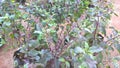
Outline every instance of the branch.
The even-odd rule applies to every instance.
[[[99,22],[96,22],[96,28],[94,32],[94,40],[95,40],[98,28],[99,24]]]
[[[118,35],[114,37],[104,42],[106,43],[116,38],[120,37],[120,35]]]

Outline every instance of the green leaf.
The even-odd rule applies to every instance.
[[[7,12],[5,15],[6,20],[7,19],[9,18],[9,14]]]
[[[22,17],[23,19],[27,19],[29,15],[28,14],[24,14]]]
[[[39,24],[36,24],[35,27],[36,32],[37,31],[41,31],[42,29]]]
[[[120,66],[118,62],[116,61],[118,60],[113,60],[113,63],[112,61],[114,68],[119,68]]]
[[[31,49],[34,48],[39,45],[39,42],[36,40],[29,40],[29,46]]]
[[[25,63],[23,67],[25,68],[29,68],[28,63],[26,63],[26,65]]]
[[[28,55],[31,56],[36,56],[40,53],[39,52],[35,50],[32,50],[28,52]]]
[[[6,43],[4,39],[2,39],[1,35],[0,38],[0,48],[2,46]]]
[[[2,44],[0,44],[0,47],[4,45]]]
[[[40,59],[40,56],[35,56],[34,58],[38,63]]]
[[[39,34],[44,34],[40,31],[34,31],[34,33]]]
[[[105,14],[104,16],[108,19],[110,20],[111,18],[110,14]]]
[[[35,34],[40,34],[38,36],[38,40],[40,40],[44,38],[44,33],[41,31],[34,31]]]
[[[19,34],[18,33],[14,33],[14,37],[17,38],[19,38]]]
[[[63,58],[59,58],[60,63],[61,62],[65,62],[65,59]]]
[[[104,35],[106,36],[106,28],[103,26],[101,26],[101,30]]]
[[[120,56],[116,56],[112,59],[119,61],[120,60]]]
[[[91,33],[90,29],[86,28],[84,28],[85,30],[86,31],[90,33]]]
[[[10,1],[14,3],[15,1],[16,0],[12,0]]]
[[[86,62],[82,62],[82,64],[78,66],[80,67],[78,68],[88,68],[88,66]]]
[[[85,53],[85,51],[80,47],[75,47],[74,52],[77,53]]]
[[[1,42],[3,44],[5,44],[5,40],[3,38]]]
[[[92,0],[92,2],[97,2],[99,0]]]
[[[9,18],[13,20],[15,19],[15,15],[10,15]]]
[[[3,23],[7,26],[10,26],[12,24],[9,22],[5,22]]]
[[[101,47],[97,46],[93,46],[88,49],[93,53],[98,53],[102,51],[104,49]]]
[[[70,68],[70,64],[67,60],[65,63],[68,68]]]
[[[120,44],[116,44],[114,45],[118,52],[120,53]]]
[[[88,49],[89,48],[89,44],[86,42],[85,43],[85,49]]]

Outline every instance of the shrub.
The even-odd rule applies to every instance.
[[[35,63],[33,64],[37,65],[37,62],[39,66],[47,68],[96,68],[105,67],[104,60],[105,59],[103,53],[107,54],[105,55],[109,55],[111,49],[113,49],[113,44],[119,52],[119,44],[118,40],[119,34],[120,32],[116,30],[113,28],[114,33],[113,33],[112,37],[107,37],[107,41],[104,41],[104,37],[106,37],[106,26],[110,23],[108,23],[110,19],[111,14],[114,14],[113,9],[111,2],[104,0],[68,0],[70,1],[64,0],[51,0],[41,1],[37,0],[34,2],[28,3],[28,5],[23,5],[22,11],[18,8],[18,4],[12,1],[13,2],[8,2],[6,1],[2,3],[3,6],[1,8],[2,13],[1,16],[2,16],[0,20],[1,20],[1,35],[5,34],[5,38],[4,38],[7,42],[6,36],[9,36],[14,39],[18,39],[19,44],[16,44],[21,46],[21,47],[17,52],[16,50],[14,57],[17,64],[19,64],[15,66],[18,67],[24,66],[25,68],[29,66],[28,64]],[[111,55],[110,57],[110,59],[117,67],[116,63],[117,64],[116,60],[120,58],[118,56],[114,57],[111,58]],[[28,24],[26,30],[23,25],[22,27],[21,20],[25,20]],[[8,5],[11,9],[3,9],[7,7],[3,5]],[[109,57],[105,60],[105,61],[109,60]],[[108,42],[112,43],[112,47],[109,43]],[[9,28],[10,30],[7,29]]]

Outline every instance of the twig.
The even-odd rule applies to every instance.
[[[118,37],[120,37],[120,35],[118,35],[114,37],[104,42],[106,43]]]
[[[96,28],[94,32],[94,40],[95,40],[98,28],[99,24],[99,22],[96,22]]]

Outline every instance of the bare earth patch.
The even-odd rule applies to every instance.
[[[9,49],[6,45],[1,48],[0,49],[0,68],[14,68],[13,65],[13,57],[14,51],[17,49],[10,49],[12,48]],[[6,50],[4,49],[7,48]]]
[[[112,26],[116,29],[120,31],[120,0],[114,0],[114,9],[116,13],[118,16],[113,15],[111,19],[111,24],[108,26]],[[117,50],[115,50],[111,52],[111,55],[114,56],[120,56],[120,52],[119,54]],[[109,29],[107,29],[107,36],[108,34],[109,36],[112,31]],[[109,63],[111,67],[109,68],[114,68],[113,65],[113,63]],[[120,60],[119,63],[120,65]]]

